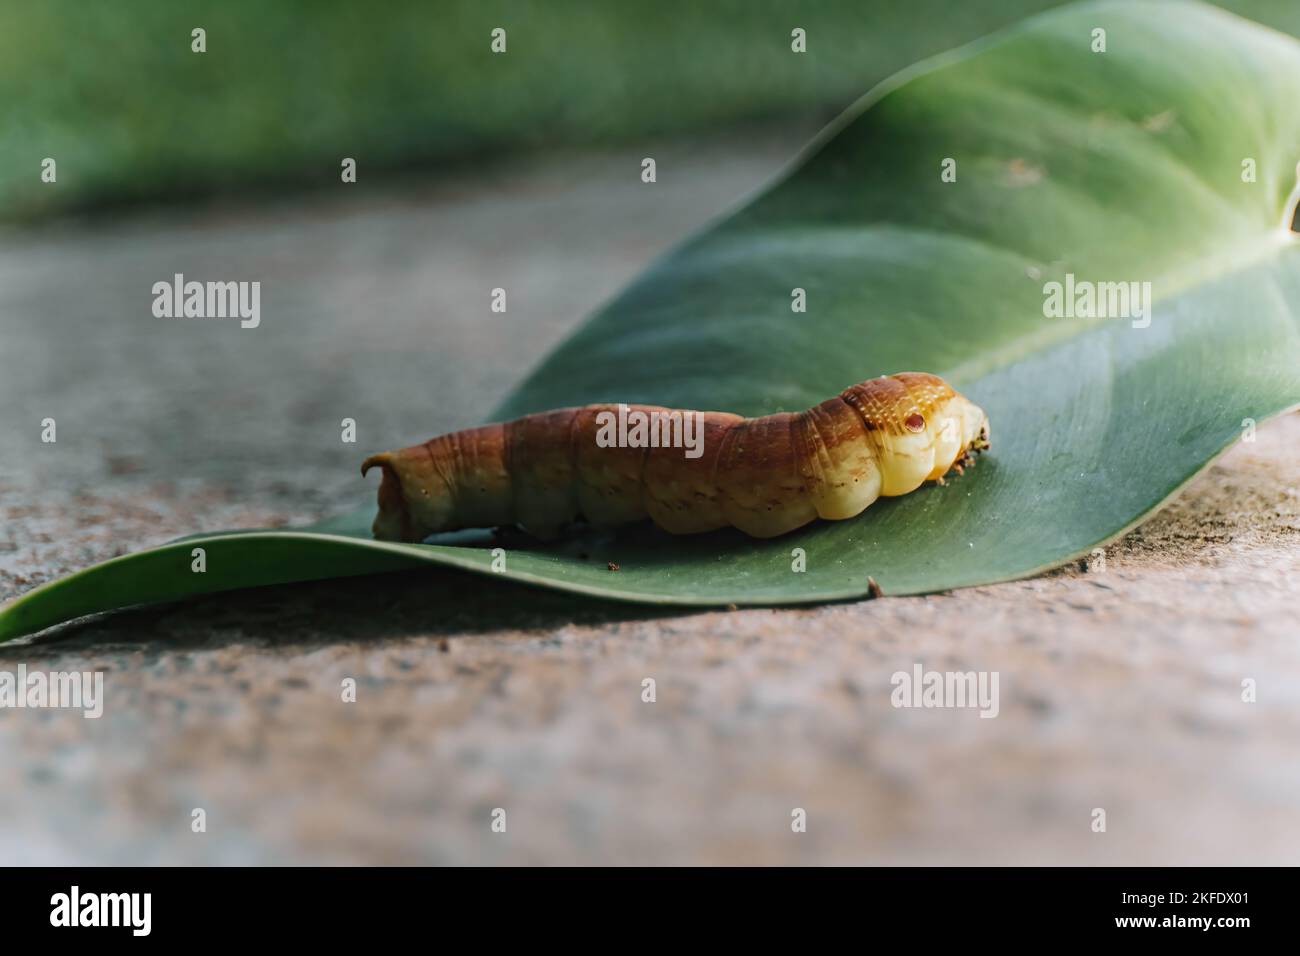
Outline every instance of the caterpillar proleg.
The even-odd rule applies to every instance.
[[[555,538],[580,517],[596,527],[611,527],[648,518],[670,534],[692,534],[733,526],[756,538],[781,536],[816,519],[841,520],[857,516],[881,496],[903,495],[972,461],[972,453],[988,448],[989,424],[984,412],[935,375],[911,372],[868,380],[803,413],[781,413],[752,419],[721,412],[691,412],[648,406],[596,405],[538,413],[512,421],[451,433],[414,446],[371,456],[362,465],[363,475],[377,465],[383,472],[373,533],[382,540],[419,541],[436,532],[516,524],[540,539]],[[651,422],[674,422],[678,436],[685,416],[692,416],[700,442],[685,450],[668,442],[649,445],[643,432],[610,445],[611,421],[638,413]]]

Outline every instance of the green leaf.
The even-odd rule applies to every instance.
[[[872,375],[911,369],[941,373],[990,413],[994,449],[966,476],[877,504],[856,520],[813,525],[777,540],[755,541],[733,532],[675,539],[645,525],[546,547],[521,541],[507,546],[504,578],[606,597],[677,605],[795,603],[862,596],[873,576],[887,594],[915,593],[1021,578],[1087,553],[1147,517],[1242,433],[1243,419],[1262,420],[1300,403],[1300,249],[1287,229],[1300,145],[1300,44],[1201,4],[1110,3],[1067,7],[903,73],[868,95],[813,144],[791,174],[744,209],[659,262],[537,370],[498,413],[503,416],[592,401],[637,401],[756,414],[804,408]],[[489,537],[470,533],[425,546],[370,541],[371,507],[305,531],[267,531],[195,538],[105,563],[26,594],[0,613],[0,640],[89,612],[231,588],[437,564],[493,574]],[[1070,273],[1081,282],[1152,282],[1153,318],[1145,329],[1126,319],[1045,318],[1044,285]],[[808,312],[791,313],[793,287],[807,289]],[[206,549],[206,573],[190,570],[194,547]],[[957,182],[941,181],[943,159],[957,160]],[[792,549],[806,551],[807,572],[791,572]],[[1106,29],[1106,53],[1091,52],[1093,29]],[[1241,179],[1245,159],[1254,159],[1257,182]],[[393,445],[427,436],[394,436]]]

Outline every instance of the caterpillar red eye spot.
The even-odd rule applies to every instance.
[[[922,432],[925,428],[925,420],[920,414],[914,413],[908,416],[904,423],[908,430],[912,432]]]

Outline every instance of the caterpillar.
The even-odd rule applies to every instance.
[[[638,405],[594,405],[532,414],[516,420],[451,433],[411,447],[370,456],[362,465],[363,477],[373,466],[383,469],[373,534],[381,540],[420,541],[434,533],[470,528],[517,525],[543,541],[555,538],[580,517],[595,527],[608,528],[648,518],[669,534],[694,534],[732,526],[755,538],[777,537],[817,519],[840,520],[858,516],[880,496],[900,496],[973,462],[973,453],[989,448],[989,422],[984,412],[936,375],[910,372],[868,380],[807,411],[748,418],[721,412],[697,412]]]

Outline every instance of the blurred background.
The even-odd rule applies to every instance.
[[[1237,675],[1259,674],[1272,701],[1296,700],[1300,667],[1293,631],[1300,423],[1292,414],[1230,453],[1171,508],[1112,547],[1105,581],[1072,567],[1029,581],[942,595],[801,609],[665,613],[587,601],[439,571],[266,589],[100,617],[0,650],[0,669],[105,670],[105,716],[0,709],[0,860],[17,863],[1292,863],[1300,840],[1299,710],[1280,704],[1263,721],[1235,698]],[[505,0],[364,3],[244,0],[107,3],[0,3],[0,601],[98,561],[194,532],[308,522],[373,500],[356,469],[362,453],[479,423],[543,355],[656,256],[771,181],[829,119],[894,71],[1054,5],[1040,0],[658,0],[654,3]],[[916,661],[1014,674],[997,721],[949,711],[900,717],[887,703],[889,674]],[[263,281],[261,326],[153,318],[152,284],[174,275]],[[1240,0],[1223,6],[1287,32],[1300,31],[1300,2]],[[485,823],[494,806],[510,809],[510,840],[494,838]],[[1093,806],[1111,810],[1110,836],[1089,831]],[[509,289],[509,315],[489,312],[489,291]],[[792,838],[790,808],[808,810],[809,832]],[[340,704],[339,681],[358,679],[358,704]],[[639,182],[642,156],[659,163],[653,189]],[[339,443],[342,418],[358,421],[358,445]],[[38,440],[45,416],[58,420],[58,444]],[[641,704],[645,676],[658,678],[659,702]],[[357,159],[358,182],[340,183],[342,158]],[[495,27],[507,29],[507,54],[489,52]],[[40,181],[43,158],[57,159],[58,183]],[[808,54],[790,52],[793,28],[806,30]],[[208,833],[190,831],[194,807],[207,810]],[[205,28],[207,53],[190,52],[193,28]]]
[[[712,0],[660,0],[653,5],[575,0],[395,0],[376,5],[342,0],[231,0],[86,4],[75,0],[0,5],[0,217],[22,221],[58,214],[225,194],[239,197],[336,187],[343,155],[359,160],[361,189],[383,170],[428,175],[566,146],[614,146],[780,119],[829,119],[877,82],[907,65],[1059,4],[1047,0]],[[1228,0],[1218,5],[1285,32],[1300,31],[1300,6],[1290,0]],[[45,188],[33,171],[47,155],[59,161],[59,189]],[[790,31],[806,30],[809,54],[791,56]],[[507,31],[507,54],[493,55],[489,33],[499,26]],[[190,52],[190,30],[207,30],[207,54]]]

